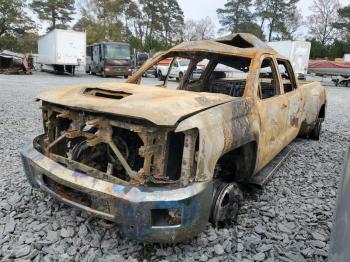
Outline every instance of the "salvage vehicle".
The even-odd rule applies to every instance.
[[[177,242],[194,236],[206,228],[208,220],[215,226],[222,226],[236,217],[242,197],[242,185],[250,183],[263,186],[288,154],[289,145],[298,135],[315,139],[319,138],[326,109],[326,92],[319,82],[298,82],[290,62],[278,54],[255,36],[248,34],[235,34],[215,40],[207,40],[183,43],[165,52],[155,55],[124,83],[81,84],[44,92],[36,98],[42,102],[42,109],[44,133],[35,138],[32,144],[21,151],[26,176],[33,187],[40,188],[64,203],[118,224],[120,229],[127,237],[150,242]],[[167,57],[172,60],[166,76],[159,86],[146,86],[142,84],[142,75],[150,68]],[[178,57],[189,60],[188,68],[176,90],[167,88],[171,68]],[[198,64],[207,64],[199,77],[191,77]]]

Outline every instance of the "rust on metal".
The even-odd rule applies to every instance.
[[[213,197],[223,187],[227,193],[239,195],[236,186],[220,186],[220,181],[227,183],[251,183],[258,174],[278,154],[299,135],[308,136],[317,136],[320,125],[325,117],[326,95],[324,88],[317,82],[305,82],[299,84],[287,59],[279,55],[260,40],[250,34],[235,34],[219,39],[183,43],[165,52],[158,53],[124,83],[81,84],[44,92],[37,97],[42,103],[44,134],[34,139],[34,147],[22,151],[23,161],[28,178],[33,186],[40,187],[62,201],[113,222],[119,223],[125,234],[131,237],[147,241],[174,242],[188,238],[203,230],[209,218],[214,199],[221,201],[224,197]],[[169,77],[169,73],[161,87],[141,85],[141,79],[145,72],[162,60],[179,57],[189,60],[189,65],[176,91],[164,88]],[[281,65],[286,65],[288,77],[279,72]],[[223,65],[228,71],[214,71],[219,65]],[[192,76],[200,72],[198,79]],[[198,71],[197,64],[204,68]],[[240,75],[230,75],[239,71]]]
[[[27,54],[22,54],[13,52],[6,50],[2,50],[4,51],[0,51],[0,74],[29,74],[33,73],[31,71],[33,66],[31,60],[32,62],[31,56]]]

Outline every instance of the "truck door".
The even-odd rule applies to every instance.
[[[280,81],[277,71],[275,62],[272,57],[267,56],[262,58],[259,76],[258,78],[257,103],[257,108],[260,119],[260,134],[259,141],[258,164],[258,169],[262,168],[284,148],[285,143],[286,120],[288,115],[287,108],[287,101],[286,97],[282,95]]]
[[[175,60],[171,69],[170,73],[170,77],[174,77],[174,78],[178,77],[179,73],[179,64],[177,60]]]
[[[99,72],[98,67],[100,58],[99,47],[101,45],[94,45],[93,48],[93,60],[92,65],[93,71],[94,73],[98,73]]]
[[[277,59],[278,68],[281,79],[282,88],[285,98],[286,96],[288,108],[287,109],[288,115],[287,120],[286,139],[289,144],[297,135],[298,135],[301,123],[301,118],[303,102],[301,93],[297,86],[296,79],[293,69],[289,61],[281,59]]]

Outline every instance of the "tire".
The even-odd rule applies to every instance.
[[[40,188],[40,186],[36,181],[34,178],[34,174],[30,166],[29,165],[28,160],[23,157],[25,156],[21,156],[22,158],[22,164],[25,171],[26,172],[24,172],[28,182],[34,188]]]
[[[183,78],[183,73],[181,71],[179,74],[179,79],[178,77],[179,82],[181,82]]]
[[[214,185],[214,189],[211,209],[209,221],[213,224],[214,227],[218,227],[221,225],[236,219],[243,196],[242,192],[238,186],[238,184],[234,182],[229,183],[221,180],[217,180]]]
[[[322,128],[323,119],[321,118],[317,118],[316,123],[314,128],[311,132],[309,137],[311,138],[309,139],[315,140],[319,140],[321,134]]]
[[[124,75],[124,79],[127,79],[128,77],[128,75]]]
[[[157,76],[158,74],[158,78],[160,81],[164,81],[165,80],[165,76],[163,76],[161,70],[159,70]]]

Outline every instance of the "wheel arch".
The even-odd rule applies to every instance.
[[[220,178],[232,182],[247,182],[254,173],[256,166],[258,154],[258,144],[256,140],[252,140],[247,142],[224,153],[216,162],[214,178]]]
[[[319,111],[318,118],[320,118],[324,119],[326,114],[326,106],[327,105],[323,104],[320,109]]]

